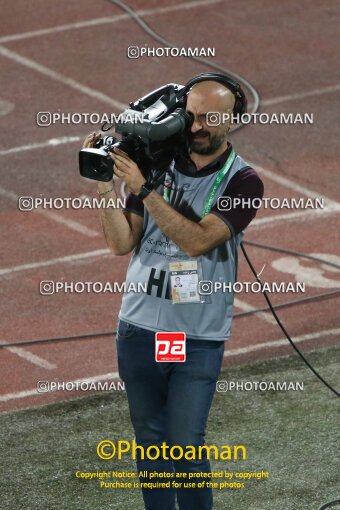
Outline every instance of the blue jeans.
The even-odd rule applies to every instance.
[[[187,445],[200,446],[204,444],[205,428],[223,358],[224,342],[187,339],[186,343],[187,357],[185,363],[167,362],[155,362],[155,333],[120,320],[117,335],[118,366],[120,377],[124,381],[128,399],[131,419],[135,432],[137,444],[146,448],[152,445],[161,446],[164,441],[169,447],[177,445],[185,449]],[[183,488],[177,489],[171,488],[142,489],[145,506],[145,510],[175,510],[177,501],[180,510],[212,510],[212,490],[208,488]],[[158,482],[177,481],[182,483],[206,481],[210,478],[193,478],[189,480],[188,472],[210,472],[210,462],[205,458],[198,460],[189,460],[183,459],[174,461],[161,458],[156,460],[138,459],[137,461],[137,471],[163,472],[174,473],[173,478],[156,477],[140,480],[146,482]],[[186,478],[176,477],[176,473],[188,473]]]

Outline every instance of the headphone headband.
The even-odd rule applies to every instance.
[[[235,102],[233,110],[233,115],[240,115],[244,114],[247,110],[247,100],[245,95],[240,85],[231,77],[221,73],[212,73],[208,72],[206,73],[202,73],[196,76],[189,80],[185,86],[184,94],[187,94],[192,87],[197,83],[204,81],[215,81],[220,83],[227,87],[231,91],[235,97]]]

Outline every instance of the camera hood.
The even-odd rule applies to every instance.
[[[107,182],[111,180],[113,176],[113,161],[109,153],[102,148],[85,148],[80,150],[79,155],[79,166],[80,174],[84,177],[89,178],[94,180],[103,181]]]

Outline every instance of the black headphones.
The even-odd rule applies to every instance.
[[[233,110],[233,115],[241,115],[247,112],[247,100],[245,95],[240,85],[235,80],[228,76],[224,74],[220,73],[208,73],[202,73],[196,76],[189,80],[185,86],[184,95],[186,95],[193,86],[197,83],[204,81],[215,81],[220,83],[227,87],[235,96],[235,102]]]

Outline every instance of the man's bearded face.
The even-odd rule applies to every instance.
[[[189,145],[190,151],[198,154],[205,155],[209,155],[215,153],[226,140],[228,130],[222,127],[216,131],[217,127],[213,127],[210,132],[205,125],[202,129],[194,133],[191,132],[189,136]]]

